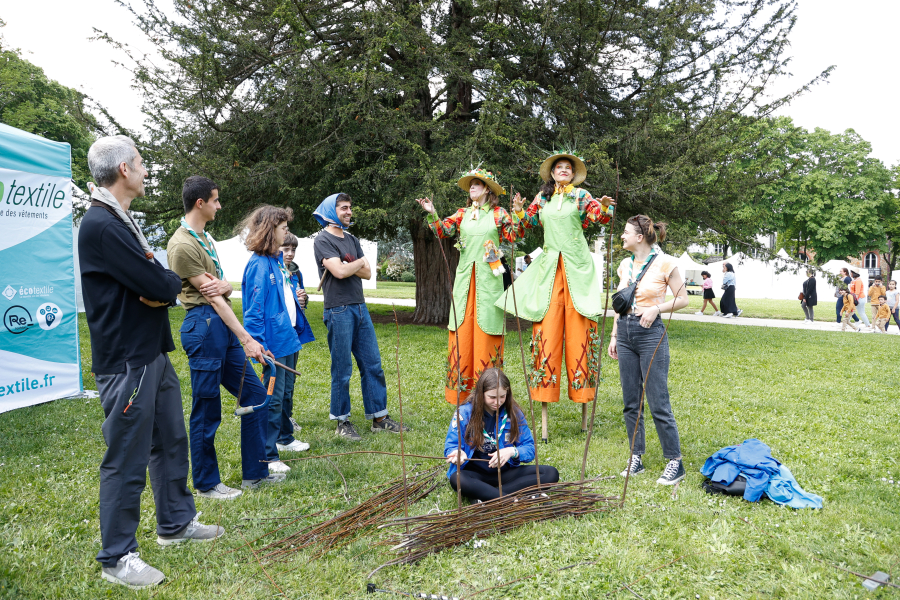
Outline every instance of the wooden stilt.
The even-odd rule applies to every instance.
[[[548,402],[542,402],[542,439],[543,443],[549,443],[548,426]]]
[[[581,427],[582,433],[586,433],[587,431],[588,412],[587,407],[588,409],[588,404],[583,402],[582,407],[582,425]]]

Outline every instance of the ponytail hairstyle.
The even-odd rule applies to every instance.
[[[653,222],[647,215],[635,215],[627,220],[627,223],[632,225],[636,230],[636,232],[642,234],[646,242],[652,246],[657,243],[665,240],[667,223],[661,222]]]
[[[465,441],[468,445],[474,448],[481,448],[484,442],[483,429],[483,416],[486,409],[484,395],[486,391],[498,389],[507,389],[506,401],[500,408],[506,411],[510,425],[510,442],[516,442],[519,437],[520,415],[524,415],[514,400],[510,382],[507,376],[499,368],[487,368],[479,378],[474,392],[467,402],[473,405],[472,413],[464,435]]]

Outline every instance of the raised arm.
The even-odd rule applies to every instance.
[[[444,239],[453,237],[458,230],[465,213],[465,208],[461,208],[455,213],[442,221],[435,212],[429,212],[426,218],[426,221],[429,227],[440,238]]]
[[[542,196],[539,192],[525,211],[519,212],[515,215],[520,219],[520,227],[524,229],[528,229],[536,227],[541,224],[539,214],[541,208],[546,202],[542,200]]]
[[[524,236],[524,229],[521,224],[519,217],[514,214],[511,216],[506,210],[501,207],[496,207],[494,210],[495,223],[498,229],[499,237],[508,242],[514,242],[515,240]]]
[[[603,196],[599,201],[593,198],[590,193],[585,190],[579,190],[579,194],[583,194],[579,197],[579,207],[582,217],[582,228],[586,230],[591,223],[596,223],[605,224],[609,222],[613,213],[615,201],[607,196]]]

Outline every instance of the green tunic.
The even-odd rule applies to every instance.
[[[582,216],[576,199],[555,193],[540,211],[539,216],[544,229],[544,247],[542,252],[515,281],[518,316],[533,322],[541,322],[549,309],[549,303],[560,255],[562,255],[567,283],[576,311],[589,319],[596,321],[602,310],[600,281],[582,229]],[[507,312],[516,314],[512,297],[508,289],[494,305],[500,308],[506,307]]]
[[[454,309],[451,304],[448,322],[448,330],[453,331],[464,321],[473,265],[475,270],[475,301],[477,323],[481,330],[490,335],[502,335],[504,315],[502,308],[495,307],[494,302],[503,294],[503,277],[494,275],[488,263],[484,261],[484,243],[490,240],[499,249],[500,241],[492,207],[483,207],[479,208],[471,207],[466,209],[459,230],[460,259],[457,268],[453,290],[453,295],[457,320],[454,320]],[[477,220],[471,219],[475,210],[480,211]],[[438,220],[432,214],[432,220]]]

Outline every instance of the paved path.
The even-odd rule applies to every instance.
[[[703,315],[676,313],[672,318],[676,320],[714,323],[735,326],[764,327],[810,330],[840,332],[841,325],[833,321],[823,322],[805,323],[801,320],[776,319],[743,317],[724,318],[711,316],[711,314]],[[380,304],[415,307],[415,299],[391,299],[366,297],[366,304]],[[310,295],[309,299],[313,302],[323,302],[323,295]],[[888,330],[888,334],[895,335],[900,334],[896,326]],[[240,292],[233,292],[232,298],[241,298]],[[610,309],[606,315],[611,318],[615,315]],[[668,314],[663,316],[668,319]]]

